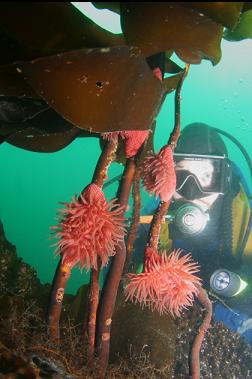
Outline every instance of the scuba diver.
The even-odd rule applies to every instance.
[[[252,205],[248,187],[240,170],[235,163],[228,160],[228,152],[221,135],[231,139],[242,152],[247,162],[252,177],[252,163],[246,151],[236,139],[228,133],[203,123],[193,123],[184,128],[179,139],[174,155],[177,184],[169,209],[161,228],[159,249],[170,251],[178,248],[182,249],[185,253],[190,252],[194,260],[200,264],[199,276],[203,279],[203,286],[214,294],[214,321],[221,321],[233,331],[240,333],[252,347],[252,235],[251,231],[252,221]],[[142,212],[138,237],[136,241],[131,269],[136,270],[142,259],[148,236],[148,232],[151,218],[160,201],[153,199]]]

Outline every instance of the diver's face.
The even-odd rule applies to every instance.
[[[210,159],[196,160],[189,160],[185,159],[178,162],[175,167],[177,179],[177,186],[176,191],[174,195],[174,199],[177,200],[189,201],[199,205],[211,206],[218,196],[218,193],[207,193],[214,183],[215,179],[214,171],[214,167]]]
[[[197,178],[197,180],[202,188],[206,189],[210,187],[212,185],[213,179],[214,168],[212,163],[210,159],[205,159],[200,161],[194,160],[183,160],[177,163],[176,168],[176,172],[178,177],[182,171],[187,171],[188,175],[192,175],[192,177]]]

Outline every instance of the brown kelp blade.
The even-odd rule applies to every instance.
[[[21,123],[27,120],[37,116],[39,113],[43,112],[48,109],[48,105],[41,99],[35,99],[6,96],[0,96],[0,122],[13,123]]]
[[[73,141],[78,136],[82,133],[82,138],[83,136],[82,131],[66,121],[52,109],[49,109],[44,112],[39,114],[33,118],[21,123],[7,123],[1,122],[0,127],[0,135],[2,136],[2,140],[20,148],[36,152],[43,152],[48,153],[57,151],[65,147]],[[86,136],[91,136],[89,132]]]
[[[57,112],[68,121],[79,128],[95,132],[104,132],[124,130],[145,130],[150,128],[158,110],[165,90],[160,80],[155,77],[138,48],[123,46],[119,47],[95,49],[83,49],[69,52],[18,64],[17,68],[21,75],[25,77],[32,88]]]
[[[242,14],[239,22],[236,27],[233,31],[227,29],[224,34],[224,38],[227,40],[232,41],[238,41],[249,38],[252,38],[252,9],[248,10]]]
[[[182,49],[187,49],[195,54],[196,52],[200,58],[197,63],[200,63],[200,60],[205,58],[211,60],[213,64],[217,64],[221,57],[221,49],[220,45],[223,29],[222,25],[218,24],[210,18],[201,13],[186,6],[181,6],[180,3],[160,2],[152,2],[146,3],[134,2],[128,3],[121,3],[121,20],[122,28],[127,44],[138,46],[146,57],[150,56],[163,51]],[[191,60],[191,54],[183,54],[183,59],[188,63],[195,63],[195,59]]]
[[[0,64],[5,64],[20,60],[29,60],[44,56],[52,55],[56,53],[71,50],[87,47],[98,47],[120,45],[125,43],[122,35],[116,35],[107,31],[99,26],[83,14],[70,3],[64,2],[0,2],[0,31],[1,51]]]
[[[39,129],[28,128],[18,131],[4,140],[7,142],[10,144],[23,149],[35,152],[42,152],[49,153],[58,151],[65,147],[73,141],[77,136],[80,130],[74,127],[68,131],[62,132],[48,133],[44,133],[38,130]]]
[[[0,90],[1,96],[6,96],[26,98],[26,97],[35,99],[40,97],[36,94],[36,93],[28,84],[24,79],[22,76],[20,76],[16,69],[15,65],[10,65],[0,66]]]
[[[222,25],[232,30],[236,25],[239,20],[240,14],[244,6],[244,2],[180,2],[180,5],[186,6],[201,13],[210,18],[217,23]]]
[[[238,21],[240,16],[240,13],[244,8],[247,9],[247,4],[252,4],[247,2],[246,3],[242,2],[180,2],[180,5],[182,5],[198,11],[209,17],[214,21],[221,24],[226,27],[233,29]],[[95,7],[99,9],[108,9],[119,14],[120,14],[120,2],[91,2]],[[165,3],[172,7],[177,2],[167,2]],[[155,2],[157,7],[159,6],[160,2]],[[147,2],[146,6],[150,5]]]

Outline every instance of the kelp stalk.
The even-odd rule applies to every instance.
[[[87,354],[88,358],[88,364],[91,368],[93,364],[95,341],[96,318],[99,301],[99,284],[100,264],[98,263],[97,270],[93,269],[92,268],[90,276],[89,293],[88,316],[88,350]],[[117,147],[117,141],[113,140],[106,142],[101,155],[97,164],[95,171],[93,175],[92,182],[100,187],[102,187],[107,176],[107,172],[110,164],[114,160]]]
[[[128,269],[131,260],[132,252],[133,254],[134,241],[136,240],[139,223],[140,218],[141,202],[140,186],[141,174],[141,170],[139,166],[136,170],[136,171],[133,183],[133,212],[131,224],[129,230],[127,237],[126,248],[126,259],[124,269],[124,273],[126,273]]]
[[[109,167],[111,163],[114,159],[117,148],[117,141],[115,140],[109,140],[105,142],[105,145],[100,156],[95,169],[92,180],[92,183],[97,185],[100,187],[102,187],[106,178],[107,178],[107,172]]]
[[[48,333],[51,339],[59,342],[60,335],[59,326],[59,320],[60,318],[64,293],[67,282],[71,274],[72,267],[63,264],[61,259],[60,259],[54,276],[49,302],[47,313],[47,317]],[[93,177],[92,182],[101,187],[107,175],[107,172],[109,165],[114,158],[117,145],[117,141],[108,141],[105,145],[103,150],[99,158]],[[90,279],[92,284],[90,289],[93,298],[98,295],[94,295],[97,291],[96,277],[94,280]],[[88,334],[93,336],[94,332],[93,331],[89,331]],[[89,325],[93,325],[94,319],[91,323],[89,319]],[[94,275],[99,277],[99,272]],[[94,285],[94,290],[92,287]],[[99,285],[98,290],[99,292]]]
[[[173,130],[170,136],[168,143],[172,149],[173,150],[176,148],[178,140],[180,136],[181,128],[181,92],[182,86],[186,77],[188,74],[189,69],[190,65],[188,64],[187,63],[183,74],[180,80],[176,89],[175,96],[175,125]]]
[[[166,201],[168,202],[160,202],[160,203],[153,217],[150,228],[149,239],[149,244],[148,242],[149,247],[153,248],[157,251],[159,237],[160,233],[161,225],[169,207],[170,201]]]
[[[48,333],[50,337],[55,343],[59,343],[60,334],[59,329],[59,321],[61,313],[62,307],[62,303],[63,301],[65,288],[68,280],[71,274],[71,267],[63,264],[61,258],[58,264],[54,277],[51,290],[48,307],[47,313],[47,317]]]
[[[100,266],[98,263],[98,267],[97,270],[93,269],[91,273],[90,279],[89,290],[89,298],[88,321],[88,343],[87,360],[87,364],[92,370],[93,366],[95,340],[96,316],[97,311],[99,302],[99,280]]]
[[[210,325],[212,317],[212,303],[209,298],[207,292],[199,285],[197,285],[198,289],[198,300],[203,307],[205,308],[206,312],[205,317],[201,326],[200,327],[198,334],[194,340],[190,356],[190,377],[193,379],[200,379],[200,358],[199,358],[201,346],[205,335]]]
[[[176,148],[177,142],[180,135],[181,121],[181,91],[184,80],[188,73],[189,65],[187,64],[182,77],[177,87],[175,94],[175,124],[172,132],[169,138],[168,144],[171,148],[173,150]],[[167,213],[170,204],[170,200],[161,202],[154,215],[153,219],[151,223],[149,234],[149,240],[148,245],[152,248],[157,249],[161,225],[163,221],[164,217]]]
[[[97,322],[97,341],[98,363],[96,374],[99,379],[104,378],[108,363],[110,344],[110,335],[113,313],[118,290],[119,284],[121,279],[126,256],[126,251],[125,244],[121,243],[119,247],[116,249],[116,253],[112,260],[111,264],[103,289],[98,311]],[[135,158],[127,158],[126,164],[124,172],[118,191],[118,201],[120,205],[125,207],[126,210],[134,176],[136,167],[135,162]]]

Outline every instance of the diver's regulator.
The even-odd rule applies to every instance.
[[[172,222],[175,227],[181,232],[188,235],[193,236],[200,234],[205,228],[209,219],[209,214],[203,211],[200,207],[190,203],[185,203],[174,211],[165,216],[168,222]]]

